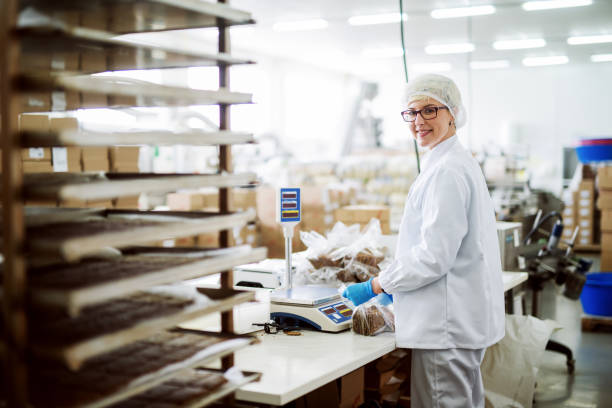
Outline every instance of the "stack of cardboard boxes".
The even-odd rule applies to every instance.
[[[600,224],[601,236],[601,271],[612,271],[612,165],[598,168],[597,177],[597,183],[599,194],[597,201],[597,207],[601,212]]]
[[[566,192],[565,197],[565,207],[562,213],[564,227],[562,239],[570,241],[577,226],[579,230],[575,243],[575,250],[593,250],[599,243],[600,236],[599,231],[599,209],[595,206],[598,192],[595,185],[595,173],[587,166],[582,166],[582,178],[579,183],[576,190]]]
[[[68,147],[42,147],[24,148],[21,152],[22,165],[24,173],[41,173],[68,172],[72,173],[101,171],[106,172],[139,172],[138,164],[140,147],[136,146],[104,147],[82,147],[70,146]],[[21,131],[45,133],[79,129],[79,123],[76,117],[55,117],[49,114],[35,114],[27,113],[19,116],[19,130]],[[114,200],[91,201],[65,200],[59,202],[48,200],[27,201],[25,205],[98,208],[109,208],[138,209],[139,196],[118,198]]]
[[[366,400],[376,400],[384,406],[410,407],[410,379],[411,351],[408,349],[396,349],[396,350],[381,357],[365,366],[365,392]]]
[[[73,72],[80,71],[88,73],[93,73],[137,67],[138,61],[136,53],[132,50],[128,51],[122,50],[109,53],[104,48],[92,46],[78,50],[64,51],[51,54],[45,53],[23,53],[20,63],[23,70],[37,70],[59,69]],[[22,99],[21,108],[22,112],[43,112],[73,110],[81,108],[97,108],[111,106],[123,106],[135,104],[138,98],[134,96],[111,97],[101,93],[81,92],[67,90],[48,92],[33,92],[25,94]],[[107,14],[105,10],[85,11],[55,12],[52,17],[72,28],[79,26],[102,31],[121,32],[129,32],[137,28],[133,25],[142,19],[134,18],[138,5],[117,5],[113,12]],[[163,21],[155,22],[164,24]],[[185,11],[184,17],[188,16]]]
[[[181,192],[168,194],[166,203],[170,210],[179,211],[219,211],[219,196],[216,190],[204,191]],[[249,188],[236,188],[231,190],[230,201],[230,211],[245,211],[251,209],[256,210],[257,206],[257,198],[255,189]],[[260,233],[258,223],[252,223],[240,228],[233,229],[230,235],[230,240],[232,245],[241,245],[248,244],[252,246],[258,246],[260,241]],[[196,246],[210,248],[219,248],[219,234],[215,232],[191,237],[184,237],[175,241],[175,246]]]
[[[385,205],[353,205],[342,207],[335,211],[335,220],[340,221],[348,225],[359,224],[364,227],[369,223],[372,218],[377,218],[380,222],[382,233],[387,235],[391,233],[390,228],[390,208]]]

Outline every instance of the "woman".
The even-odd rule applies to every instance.
[[[484,177],[477,163],[457,140],[456,129],[465,124],[465,111],[458,88],[452,80],[443,76],[430,74],[416,78],[407,85],[405,110],[401,113],[418,145],[429,150],[423,162],[422,171],[410,189],[401,224],[395,260],[390,267],[368,282],[349,286],[343,295],[357,305],[382,292],[393,295],[397,347],[412,349],[411,400],[412,407],[484,407],[484,392],[480,369],[486,347],[498,342],[504,335],[504,299],[500,257],[494,211]]]

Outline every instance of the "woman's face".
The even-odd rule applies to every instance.
[[[430,149],[452,136],[455,132],[454,122],[453,118],[448,109],[438,109],[436,117],[431,119],[423,119],[422,114],[418,114],[414,122],[408,122],[411,131],[419,146]],[[419,111],[427,107],[444,107],[443,104],[432,98],[428,98],[415,101],[409,103],[407,110]]]

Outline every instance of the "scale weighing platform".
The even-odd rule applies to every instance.
[[[281,324],[286,323],[328,332],[338,332],[351,328],[353,311],[346,301],[342,299],[336,288],[313,285],[307,285],[286,289],[273,291],[270,295],[270,318]]]

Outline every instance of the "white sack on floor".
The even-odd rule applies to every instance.
[[[550,320],[541,320],[532,316],[512,315],[506,315],[505,336],[500,342],[488,348],[481,366],[482,375],[485,391],[485,408],[510,408],[520,407],[527,408],[532,406],[536,377],[541,359],[548,341],[553,332],[561,328],[557,322]]]

